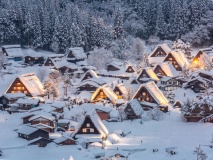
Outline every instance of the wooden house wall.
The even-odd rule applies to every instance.
[[[99,101],[97,100],[102,99],[109,100],[109,99],[103,91],[104,90],[100,89],[99,92],[94,99],[94,101]]]
[[[97,113],[101,120],[105,120],[109,119],[109,113],[101,111],[98,111],[97,109]]]
[[[113,91],[115,91],[113,92],[117,95],[118,99],[122,99],[123,94],[119,88],[119,87],[116,86]]]
[[[141,83],[142,81],[139,79],[144,78],[150,78],[146,71],[147,70],[143,70],[139,76],[137,80]]]
[[[177,71],[182,71],[182,69],[179,65],[176,60],[170,52],[169,55],[165,58],[164,63],[166,61],[170,61],[171,63]]]
[[[42,57],[36,57],[26,56],[25,59],[25,63],[32,64],[43,64],[44,62],[44,58]]]
[[[84,84],[86,85],[83,85],[79,87],[78,86],[78,90],[79,92],[84,91],[95,92],[96,91],[98,87],[93,86],[89,84]]]
[[[91,72],[87,72],[82,79],[82,81],[92,78],[94,77],[89,73]]]
[[[166,53],[159,45],[155,52],[150,56],[152,57],[165,57],[166,55]]]
[[[25,124],[30,123],[29,119],[33,116],[35,115],[29,115],[31,116],[24,117],[23,120],[23,124]]]
[[[158,64],[154,70],[154,72],[156,75],[167,76],[167,75],[162,69]]]
[[[120,70],[120,69],[112,65],[108,65],[107,67],[107,71],[116,71]]]
[[[199,73],[199,76],[206,79],[213,81],[213,76],[207,74],[201,73]]]
[[[19,133],[18,134],[19,137],[24,139],[31,140],[36,138],[41,137],[49,139],[49,133],[40,129],[38,129],[38,130],[28,135],[23,134]]]
[[[127,104],[127,106],[124,110],[125,114],[126,112],[127,118],[128,119],[136,119],[140,117],[136,115],[130,104]]]
[[[134,71],[133,67],[132,66],[128,66],[125,72],[129,73],[133,73]]]
[[[42,139],[44,138],[40,139],[30,144],[31,145],[38,145],[38,147],[44,147],[48,144],[52,142],[52,141],[48,139]]]
[[[54,110],[54,112],[63,113],[64,108],[63,110],[63,108],[58,108]]]
[[[31,125],[35,125],[40,123],[54,127],[54,122],[46,119],[40,120],[34,119],[36,120],[32,120],[31,123]]]
[[[54,66],[54,65],[51,59],[49,58],[48,57],[44,64],[44,66]]]
[[[191,88],[195,93],[199,93],[204,91],[205,89],[202,87],[200,86],[204,85],[203,82],[197,81],[199,80],[195,80],[193,81],[188,83],[186,87],[187,88]]]
[[[134,98],[135,99],[137,99],[140,103],[140,101],[144,101],[157,104],[157,103],[148,91],[145,87],[142,87],[137,93]]]
[[[68,56],[67,54],[67,58],[77,58],[73,55],[72,51],[69,51]]]
[[[15,80],[7,91],[7,93],[19,93],[19,92],[23,93],[28,96],[32,97],[31,93],[30,93],[23,83],[21,82],[19,78],[16,78]]]
[[[100,134],[96,127],[92,121],[89,116],[86,116],[84,122],[78,131],[77,134]],[[93,132],[91,132],[91,129],[95,131]],[[88,123],[89,125],[90,126],[87,125]]]
[[[65,145],[73,145],[77,143],[73,140],[69,139],[68,139],[58,144]]]

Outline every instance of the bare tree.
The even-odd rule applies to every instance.
[[[37,75],[41,82],[43,83],[46,78],[48,74],[47,70],[44,68],[39,69],[37,71]]]
[[[127,90],[126,94],[123,95],[124,99],[127,100],[131,100],[134,94],[134,89],[130,86],[126,88],[126,92]]]
[[[200,146],[200,144],[198,148],[197,146],[194,151],[194,154],[196,154],[196,160],[206,160],[208,156],[207,157],[206,153],[204,153]]]

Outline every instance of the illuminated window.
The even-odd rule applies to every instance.
[[[12,93],[15,93],[15,91],[12,91]]]
[[[38,60],[38,58],[35,58],[35,60]]]
[[[94,129],[92,127],[90,130],[91,133],[94,133]]]
[[[140,99],[142,98],[138,97],[138,101],[142,100]]]
[[[23,90],[26,88],[22,87],[22,91]]]
[[[174,58],[169,58],[170,61],[174,60],[172,59]]]
[[[142,92],[142,95],[145,96],[146,94],[146,92]]]
[[[84,128],[83,130],[82,128],[82,132],[85,133],[88,131]]]
[[[22,87],[17,87],[18,90],[21,90]]]
[[[16,90],[16,87],[14,87],[14,90]]]
[[[147,97],[146,100],[149,101],[149,97]]]
[[[87,123],[86,126],[89,127],[90,127],[90,123]]]
[[[25,91],[24,90],[24,94],[27,94],[29,92]]]
[[[17,85],[21,85],[21,83],[17,83]]]
[[[28,60],[31,60],[31,58],[28,58]]]
[[[116,95],[119,95],[119,91],[116,91]]]

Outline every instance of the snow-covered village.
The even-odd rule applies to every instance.
[[[213,160],[213,1],[209,0],[5,0],[0,2],[0,160],[150,160]]]

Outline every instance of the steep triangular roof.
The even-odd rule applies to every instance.
[[[151,81],[141,85],[136,92],[132,99],[134,99],[142,88],[145,87],[146,89],[152,97],[157,103],[159,105],[168,105],[168,101],[164,95],[157,86],[154,82],[155,81]]]
[[[172,77],[177,77],[179,74],[172,64],[171,63],[167,61],[168,62],[164,62],[157,65],[155,67],[153,70],[155,70],[155,69],[158,65],[164,72],[164,74],[165,72],[167,76]]]
[[[129,101],[124,105],[124,108],[126,108],[129,104],[134,111],[137,116],[141,115],[144,111],[142,107],[138,101],[137,99],[133,99]]]
[[[170,53],[175,59],[179,66],[182,68],[184,67],[184,65],[188,66],[189,64],[189,63],[185,55],[182,51],[178,50],[177,50],[170,52],[165,58],[166,60],[167,56],[169,56]]]
[[[152,68],[148,67],[143,69],[142,69],[137,78],[137,80],[139,80],[141,76],[141,75],[144,71],[152,80],[158,81],[159,79],[155,73],[154,72]]]
[[[152,55],[155,54],[156,50],[159,48],[161,48],[167,55],[171,50],[167,44],[165,42],[164,44],[160,44],[156,46],[154,50],[153,50],[149,56],[150,57],[154,56]]]
[[[82,47],[75,47],[74,48],[70,48],[69,47],[68,52],[66,56],[68,60],[70,58],[79,59],[85,59],[86,58],[86,54],[83,49]],[[69,55],[72,54],[72,56]]]
[[[90,111],[89,111],[86,113],[84,121],[83,120],[80,126],[74,133],[75,134],[77,134],[79,130],[80,130],[82,125],[85,123],[86,117],[90,119],[98,131],[101,135],[102,137],[106,137],[109,133],[108,129],[106,127],[101,120],[97,114],[98,113],[94,110]]]
[[[89,78],[99,78],[99,77],[95,71],[91,69],[89,69],[82,77],[81,81],[86,80],[87,80],[86,76],[88,75],[92,76]],[[85,78],[86,78],[86,79],[85,80]]]
[[[108,86],[102,86],[98,88],[92,96],[91,101],[95,101],[94,100],[100,92],[101,91],[103,91],[107,97],[111,102],[115,102],[116,99],[117,101],[117,96],[112,89]]]
[[[18,79],[20,80],[30,93],[31,95],[35,97],[38,96],[44,95],[44,87],[43,85],[38,78],[34,73],[27,73],[29,74],[24,74],[19,76]],[[13,84],[14,83],[16,79],[15,79],[8,88],[6,92],[7,94],[7,92]]]

